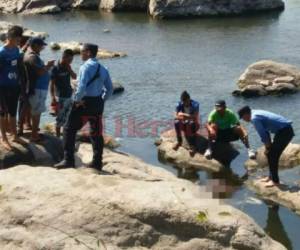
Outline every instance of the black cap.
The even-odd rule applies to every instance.
[[[242,108],[238,110],[239,117],[240,119],[246,114],[250,114],[251,112],[251,108],[249,106],[246,106],[242,107]]]
[[[34,37],[30,39],[29,42],[30,46],[35,45],[46,46],[47,44],[42,38],[36,37]]]
[[[218,107],[226,107],[226,103],[225,100],[218,100],[217,102],[216,100],[215,106]]]

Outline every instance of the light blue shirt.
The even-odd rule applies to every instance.
[[[95,75],[97,71],[99,63],[96,58],[91,58],[84,63],[80,68],[78,78],[79,82],[77,90],[74,96],[74,101],[78,102],[81,101],[83,97],[93,97],[102,96],[106,100],[111,96],[113,92],[113,88],[111,79],[108,70],[101,65],[100,70],[100,77],[96,78],[88,87],[87,84]]]
[[[259,135],[260,136],[263,143],[267,143],[271,142],[270,138],[270,133],[276,134],[278,131],[291,125],[292,123],[293,122],[287,119],[282,116],[275,114],[274,113],[262,110],[252,110],[251,113],[251,121]]]

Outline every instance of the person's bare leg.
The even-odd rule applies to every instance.
[[[237,133],[240,139],[248,150],[250,147],[249,143],[248,134],[246,130],[246,129],[241,126],[237,126],[239,127],[236,127],[234,131],[235,131],[236,135]]]
[[[59,137],[61,136],[61,127],[56,126],[56,136]]]
[[[31,141],[39,141],[40,139],[38,132],[39,130],[40,117],[41,115],[39,114],[37,115],[33,115],[32,118],[32,132]]]
[[[20,138],[17,133],[17,130],[16,117],[13,117],[9,116],[9,124],[12,136],[13,136],[12,141],[16,143],[24,144],[26,142]]]
[[[1,142],[5,149],[11,151],[12,149],[12,147],[9,142],[6,134],[7,130],[7,120],[6,116],[2,117],[1,115],[0,120],[0,125],[1,135],[2,139],[1,137]]]

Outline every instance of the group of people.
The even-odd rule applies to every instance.
[[[250,148],[247,130],[240,124],[239,118],[247,122],[251,122],[261,139],[265,147],[265,155],[267,156],[269,167],[269,176],[262,178],[262,182],[266,182],[266,187],[272,187],[280,184],[278,173],[279,161],[281,155],[294,136],[294,133],[291,121],[280,115],[268,111],[251,109],[249,106],[245,106],[238,110],[238,115],[228,108],[224,100],[220,100],[215,103],[215,109],[209,114],[206,126],[208,137],[208,147],[204,154],[207,159],[211,160],[215,143],[228,143],[234,141],[241,140],[247,149],[249,158],[256,159],[256,152]],[[175,118],[174,124],[177,137],[177,142],[172,149],[177,150],[181,147],[183,142],[182,131],[190,145],[190,153],[192,157],[197,153],[197,132],[200,127],[199,103],[191,98],[188,92],[184,91],[181,95],[181,99],[176,107]],[[272,139],[271,134],[275,134]]]
[[[57,136],[61,136],[61,127],[64,127],[63,139],[64,151],[64,159],[55,166],[59,169],[75,167],[74,155],[75,141],[76,134],[86,123],[90,123],[91,139],[93,150],[93,158],[89,166],[101,170],[103,149],[102,118],[105,101],[112,95],[113,89],[109,73],[96,59],[99,46],[92,44],[84,44],[81,50],[81,58],[84,63],[80,68],[78,78],[71,66],[74,56],[72,50],[65,50],[59,61],[52,60],[45,63],[42,59],[40,54],[47,44],[40,38],[27,38],[23,36],[23,29],[18,26],[13,26],[8,30],[5,43],[0,49],[0,117],[1,143],[8,150],[12,150],[11,142],[20,143],[25,143],[21,138],[24,128],[31,129],[31,141],[37,143],[44,139],[39,132],[41,114],[46,111],[46,101],[50,84],[51,103],[53,107],[58,107],[57,114],[56,132]],[[263,110],[252,110],[248,105],[238,111],[239,118],[253,124],[265,146],[265,153],[268,159],[270,171],[270,175],[264,179],[268,188],[279,184],[278,169],[279,159],[283,151],[293,138],[294,134],[291,121],[279,115]],[[256,155],[255,151],[250,148],[247,130],[240,123],[237,115],[227,107],[225,100],[220,100],[215,103],[215,109],[209,114],[206,126],[208,134],[208,148],[204,154],[207,159],[211,159],[213,154],[214,143],[241,140],[248,151],[249,158],[254,159]],[[172,149],[177,150],[182,146],[182,130],[191,145],[190,151],[191,157],[197,153],[197,132],[200,128],[199,113],[199,103],[191,98],[185,90],[176,108],[175,121],[175,126],[177,142]],[[78,79],[78,86],[72,86],[71,79]],[[270,133],[275,134],[272,140]],[[17,127],[17,112],[19,117]]]
[[[81,58],[84,63],[80,68],[78,78],[71,65],[73,60],[73,51],[68,49],[64,51],[60,60],[52,60],[45,63],[41,57],[41,53],[47,45],[42,38],[34,37],[24,37],[22,26],[13,26],[8,30],[4,44],[0,49],[0,117],[1,143],[4,148],[9,151],[13,149],[13,143],[27,143],[22,138],[25,129],[31,130],[30,142],[38,143],[43,141],[43,136],[39,132],[41,114],[47,110],[46,103],[49,88],[51,96],[51,106],[55,108],[57,114],[56,129],[57,136],[61,136],[61,127],[64,128],[63,138],[64,152],[64,160],[56,165],[58,169],[75,167],[74,155],[75,141],[76,134],[86,123],[90,123],[91,138],[94,155],[89,167],[102,170],[103,137],[102,130],[102,116],[104,108],[104,102],[112,95],[113,89],[111,79],[108,70],[100,64],[96,58],[99,46],[92,44],[83,44],[81,51]],[[71,79],[78,79],[78,84],[72,85]]]

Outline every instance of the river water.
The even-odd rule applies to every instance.
[[[146,134],[136,129],[132,129],[133,124],[147,126],[146,131],[154,130],[154,123],[164,129],[172,116],[173,109],[183,89],[188,90],[194,99],[199,100],[201,107],[201,118],[205,120],[216,99],[224,98],[233,110],[237,110],[241,105],[249,104],[253,107],[265,109],[287,116],[294,121],[294,127],[297,134],[294,141],[300,143],[300,94],[277,97],[266,97],[254,99],[242,99],[231,96],[231,92],[236,88],[236,80],[249,64],[262,59],[270,59],[300,66],[300,0],[289,0],[285,12],[243,17],[213,18],[156,21],[141,13],[101,13],[90,11],[66,13],[53,16],[49,15],[37,16],[21,16],[11,15],[1,16],[2,20],[13,21],[35,30],[49,33],[48,41],[67,41],[94,42],[106,49],[128,52],[128,58],[105,60],[101,62],[109,68],[113,79],[124,85],[126,91],[108,102],[106,106],[106,131],[118,137],[122,145],[120,149],[137,156],[150,163],[165,168],[181,177],[205,184],[212,178],[223,179],[203,172],[191,173],[183,173],[158,161],[156,148],[153,143],[157,136],[154,132]],[[243,186],[237,186],[235,190],[226,194],[229,202],[249,215],[273,237],[284,244],[289,249],[300,249],[300,239],[299,234],[300,218],[288,209],[264,202]],[[246,159],[246,154],[241,146],[241,155],[232,163],[232,171],[241,176],[244,172],[243,163]],[[300,167],[281,172],[282,179],[288,184],[300,178]],[[247,126],[250,131],[252,144],[256,147],[260,145],[258,137],[251,127]],[[61,52],[52,52],[47,49],[43,54],[46,59],[57,59]],[[74,67],[77,71],[81,63],[78,56],[74,62]],[[44,114],[43,121],[54,121],[49,115]],[[227,180],[227,185],[233,185],[233,181]],[[110,29],[110,33],[104,33],[103,29]]]

